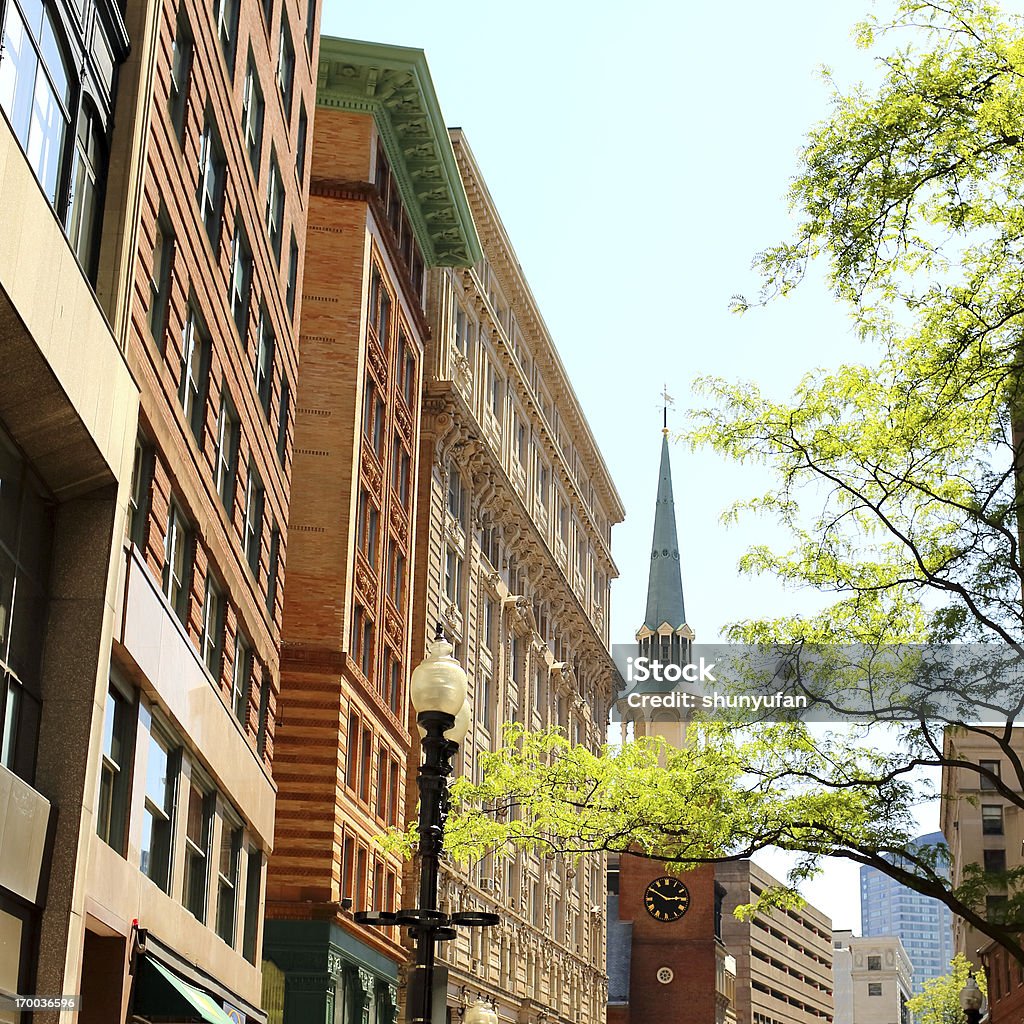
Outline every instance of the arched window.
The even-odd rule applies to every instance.
[[[41,0],[8,0],[4,21],[0,67],[0,106],[6,114],[33,170],[51,204],[61,213],[58,196],[69,133],[73,98],[71,65],[52,12]]]
[[[98,117],[90,107],[83,104],[78,121],[67,223],[69,239],[82,267],[91,281],[95,279],[99,217],[102,206],[102,194],[106,165],[105,150]]]

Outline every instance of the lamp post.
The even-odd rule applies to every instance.
[[[471,1006],[467,1007],[463,1016],[463,1024],[499,1024],[497,1015],[491,1005],[481,998]]]
[[[436,943],[456,937],[454,925],[484,927],[499,923],[498,914],[471,912],[449,915],[437,910],[438,880],[445,824],[449,808],[448,779],[452,771],[452,760],[465,738],[470,719],[466,673],[453,656],[454,651],[439,623],[425,659],[413,672],[410,679],[410,698],[416,713],[424,756],[417,775],[420,800],[418,825],[420,877],[418,908],[389,913],[375,911],[355,913],[356,922],[373,926],[407,925],[415,942],[415,961],[409,976],[406,995],[406,1021],[410,1024],[443,1024],[432,1019]]]
[[[982,1015],[981,1010],[983,999],[982,993],[973,974],[970,974],[959,995],[960,1005],[964,1012],[968,1024],[979,1024]]]

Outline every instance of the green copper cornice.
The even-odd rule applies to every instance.
[[[482,258],[482,250],[423,50],[322,36],[320,45],[317,92],[317,106],[373,115],[394,176],[398,182],[409,218],[427,265],[472,266]]]

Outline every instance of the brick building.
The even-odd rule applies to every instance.
[[[423,352],[427,338],[425,272],[432,266],[468,266],[479,259],[479,242],[422,51],[326,38],[321,41],[303,308],[302,367],[297,402],[288,585],[284,611],[281,709],[274,770],[279,786],[275,853],[270,864],[265,955],[284,975],[283,1021],[390,1022],[398,1002],[398,968],[405,955],[396,932],[355,926],[350,911],[397,908],[401,897],[401,859],[380,852],[373,837],[404,821],[406,769],[410,746],[407,680],[424,649],[410,631]]]
[[[298,316],[318,4],[301,0],[240,4],[236,0],[67,4],[6,0],[0,73],[4,167],[3,290],[11,311],[2,336],[6,382],[14,399],[3,471],[20,474],[22,539],[13,547],[15,592],[35,601],[38,623],[48,595],[50,629],[4,670],[9,726],[17,732],[16,771],[31,784],[31,708],[44,706],[34,780],[57,818],[45,913],[32,913],[31,878],[18,877],[16,918],[25,944],[18,977],[0,979],[4,989],[84,994],[80,1021],[167,1018],[200,1001],[215,1020],[228,1008],[259,1021],[263,870],[273,839],[275,786],[272,765]],[[54,532],[25,530],[27,509]]]
[[[420,460],[412,649],[419,657],[436,621],[442,621],[471,680],[473,721],[455,770],[472,776],[479,771],[479,753],[501,744],[501,723],[514,721],[536,728],[558,725],[576,742],[602,744],[615,673],[608,646],[609,582],[617,572],[610,554],[611,527],[623,517],[622,505],[466,140],[460,130],[451,130],[453,146],[484,252],[470,268],[431,271],[427,307],[432,336],[427,347]],[[466,930],[441,950],[449,969],[449,1014],[479,994],[494,1000],[501,1020],[595,1023],[604,1019],[604,863],[595,857],[573,864],[520,853],[514,860],[488,857],[465,872],[449,867],[442,872],[440,901],[448,911],[497,910],[503,919],[498,928]],[[415,892],[414,865],[409,865],[405,888]],[[414,812],[414,787],[409,786],[407,812]],[[414,747],[408,768],[414,772],[419,751]]]

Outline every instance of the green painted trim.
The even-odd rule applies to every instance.
[[[423,50],[331,37],[321,37],[318,74],[317,107],[372,114],[427,266],[471,266],[482,260],[482,249]]]
[[[312,970],[327,973],[329,968],[329,952],[335,952],[357,967],[363,967],[383,979],[397,983],[399,964],[359,940],[334,922],[280,919],[265,920],[263,955],[287,973],[296,971],[307,972]]]

